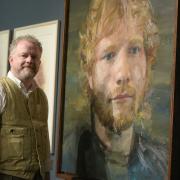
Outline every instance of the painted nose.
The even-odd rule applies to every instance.
[[[130,79],[130,66],[128,60],[128,59],[123,51],[122,53],[120,53],[118,57],[116,58],[118,58],[115,64],[115,69],[116,67],[115,73],[116,71],[115,78],[116,78],[115,80],[117,85],[121,85],[124,84],[129,83]]]

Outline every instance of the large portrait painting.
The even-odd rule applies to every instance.
[[[162,180],[170,178],[171,166],[171,142],[172,132],[174,80],[176,40],[177,14],[177,0],[165,0],[162,2],[155,0],[66,0],[65,22],[64,53],[62,67],[62,84],[61,103],[59,127],[59,140],[57,168],[58,176],[67,179],[75,178],[80,179],[113,180]]]
[[[57,82],[56,80],[58,71],[57,70],[57,63],[58,65],[57,59],[58,37],[59,24],[58,20],[52,20],[54,21],[45,22],[22,27],[17,27],[19,28],[14,29],[14,38],[18,37],[19,36],[28,34],[34,36],[41,42],[43,50],[41,60],[41,64],[38,72],[36,76],[35,75],[35,79],[38,85],[43,89],[47,96],[49,108],[48,119],[48,124],[50,143],[50,147],[51,153],[54,153],[54,135],[55,137],[54,128],[55,123],[54,118],[55,118],[56,100],[56,94]]]
[[[10,36],[10,30],[3,30],[5,31],[0,31],[0,77],[6,76],[8,69],[8,51]]]

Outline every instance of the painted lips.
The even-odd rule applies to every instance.
[[[133,97],[132,95],[126,94],[120,94],[110,99],[113,101],[117,101],[120,100],[118,101],[125,100],[126,100]]]

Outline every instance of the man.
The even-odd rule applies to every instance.
[[[153,140],[143,132],[143,129],[137,128],[135,122],[146,117],[150,116],[148,105],[145,101],[149,84],[152,63],[155,61],[156,53],[159,42],[158,30],[154,21],[150,2],[147,0],[93,0],[91,4],[84,31],[80,36],[82,66],[86,77],[91,106],[92,118],[92,131],[88,130],[84,131],[80,138],[77,163],[77,172],[80,177],[93,179],[106,180],[122,180],[126,179],[135,180],[143,180],[148,179],[157,180],[164,179],[167,175],[167,151],[165,146]]]
[[[10,47],[10,53],[9,57],[10,69],[7,76],[0,79],[0,130],[0,180],[6,180],[10,179],[17,180],[29,179],[38,180],[49,179],[50,162],[49,141],[47,121],[48,113],[48,104],[46,96],[42,90],[37,85],[34,79],[33,79],[37,73],[41,62],[40,60],[42,52],[42,47],[40,42],[34,37],[29,35],[19,37],[13,41]]]

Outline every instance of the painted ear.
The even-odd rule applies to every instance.
[[[93,88],[92,76],[91,75],[87,75],[88,82],[90,89],[94,89]]]

